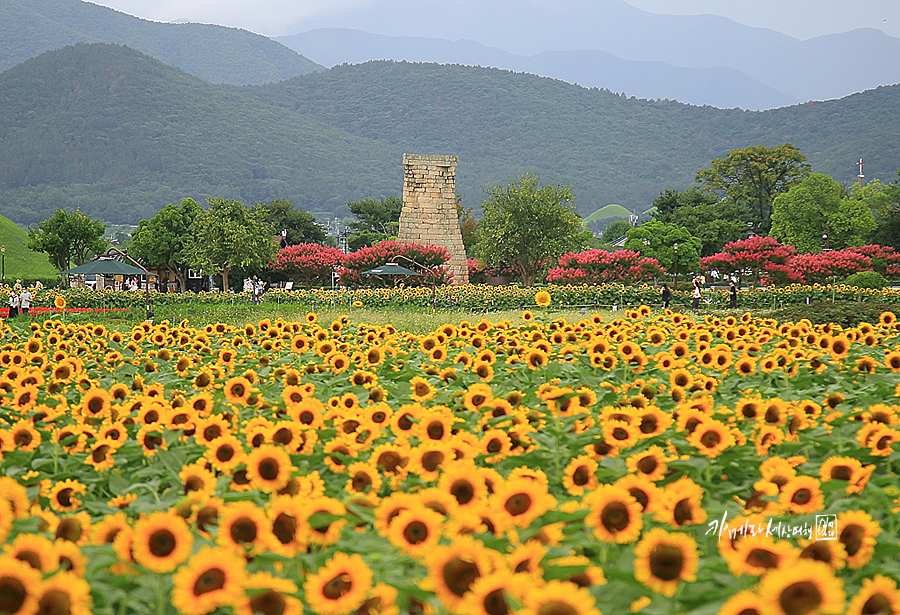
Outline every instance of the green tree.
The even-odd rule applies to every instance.
[[[194,221],[203,210],[193,199],[186,198],[178,205],[170,204],[160,211],[151,220],[142,220],[132,235],[132,242],[128,247],[128,255],[142,260],[152,267],[165,269],[174,274],[182,290],[187,288],[188,268],[186,254],[187,248],[195,243],[191,228]]]
[[[678,269],[683,273],[699,271],[699,262],[702,243],[700,239],[692,235],[686,228],[664,223],[658,220],[652,220],[638,227],[630,229],[626,234],[625,249],[639,252],[643,256],[656,259],[667,272],[674,273],[676,258],[676,244]]]
[[[900,178],[889,184],[884,184],[877,180],[871,181],[861,188],[853,188],[852,194],[854,198],[861,198],[868,204],[873,213],[877,228],[869,235],[868,241],[875,244],[889,246],[900,249]]]
[[[385,239],[395,238],[398,232],[400,216],[402,209],[402,200],[394,195],[380,200],[370,199],[348,203],[348,207],[358,220],[349,224],[353,232],[348,236],[348,245],[351,250],[356,250],[362,247],[373,245]]]
[[[771,212],[775,197],[786,192],[810,173],[810,166],[798,148],[787,143],[773,148],[755,146],[731,151],[726,157],[713,160],[710,168],[697,173],[696,181],[703,190],[714,192],[722,198],[728,197],[739,207],[750,208],[753,212],[753,223],[760,234],[767,234],[771,226]]]
[[[259,203],[254,206],[262,213],[262,219],[271,225],[277,234],[285,231],[285,245],[297,245],[307,243],[325,244],[327,240],[327,234],[325,228],[317,222],[314,215],[304,210],[295,208],[294,203],[286,199],[276,199],[268,203]]]
[[[26,246],[32,250],[46,253],[52,265],[61,271],[84,263],[97,254],[105,251],[108,245],[103,237],[107,226],[102,222],[92,219],[79,210],[70,213],[60,207],[50,218],[31,228]]]
[[[480,221],[476,219],[472,216],[473,207],[469,207],[465,208],[461,205],[459,197],[457,197],[457,211],[462,239],[467,258],[476,258],[476,247],[480,237]]]
[[[840,184],[825,174],[811,174],[787,192],[776,197],[773,206],[771,235],[783,243],[792,245],[801,253],[817,253],[822,251],[826,243],[823,236],[827,235],[827,248],[840,249],[863,244],[865,239],[876,227],[874,216],[865,199],[848,197]]]
[[[228,277],[232,268],[261,267],[273,259],[277,246],[273,239],[274,231],[271,225],[264,221],[261,210],[248,208],[238,201],[209,197],[207,201],[210,208],[199,213],[190,227],[194,240],[185,252],[186,262],[191,268],[208,273],[220,272],[223,282],[223,289],[230,289]]]
[[[716,194],[702,191],[695,187],[685,191],[665,190],[653,201],[654,219],[664,223],[686,228],[690,234],[701,241],[701,256],[708,256],[720,252],[726,243],[742,239],[747,227],[747,217],[741,215],[741,208],[733,207],[730,199],[719,199]]]
[[[603,232],[601,238],[602,241],[607,244],[611,244],[626,234],[632,227],[631,223],[626,220],[615,220],[609,224]]]
[[[574,195],[568,187],[557,185],[539,186],[539,177],[533,174],[526,174],[518,181],[505,186],[491,186],[484,190],[488,198],[482,204],[484,214],[481,224],[481,238],[476,249],[481,263],[491,266],[509,265],[518,271],[525,286],[532,286],[540,274],[562,254],[580,249],[589,243],[589,232],[584,229],[582,219],[570,204],[574,201]]]

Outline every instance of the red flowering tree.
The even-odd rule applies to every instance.
[[[875,271],[887,277],[900,275],[900,253],[890,246],[872,245],[865,245],[849,248],[848,249],[864,255],[871,259],[871,268]]]
[[[343,262],[345,254],[336,248],[313,243],[303,243],[285,247],[277,252],[274,259],[269,265],[271,270],[283,273],[291,279],[309,288],[316,284],[328,281],[333,270]]]
[[[842,249],[819,253],[796,255],[790,258],[788,262],[789,266],[805,283],[825,283],[842,279],[849,275],[862,271],[872,270],[872,259],[853,248]]]
[[[612,252],[596,249],[592,249],[578,253],[569,253],[559,257],[559,267],[551,269],[547,278],[549,282],[563,284],[578,284],[582,283],[597,284],[612,282],[631,283],[648,281],[665,273],[656,259],[641,256],[639,252],[628,250],[621,250]]]
[[[789,267],[788,260],[797,253],[793,246],[781,244],[771,237],[756,236],[746,239],[725,244],[722,252],[700,259],[701,268],[708,271],[714,269],[722,273],[743,277],[749,275],[757,286],[762,282],[773,284],[799,280],[800,276]]]
[[[450,257],[449,253],[444,247],[391,240],[385,240],[373,246],[364,247],[345,256],[341,273],[341,283],[348,286],[360,286],[375,283],[375,278],[362,274],[366,271],[393,262],[423,275],[404,279],[404,283],[411,285],[448,284],[452,277],[446,265]]]

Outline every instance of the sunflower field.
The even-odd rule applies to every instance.
[[[740,316],[694,318],[676,311],[656,313],[644,305],[606,323],[599,315],[572,322],[526,309],[518,320],[451,322],[420,335],[340,317],[330,322],[267,320],[248,325],[145,322],[125,331],[51,318],[41,322],[0,323],[0,614],[259,614],[270,615],[594,615],[601,613],[771,615],[900,613],[900,325],[892,312],[852,328]],[[557,298],[541,290],[529,303],[548,306]]]

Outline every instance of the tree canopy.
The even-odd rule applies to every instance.
[[[192,225],[197,217],[203,210],[194,200],[189,198],[182,200],[180,205],[170,204],[161,210],[151,220],[142,220],[132,235],[132,242],[128,247],[129,255],[142,260],[152,267],[164,268],[175,274],[181,289],[187,289],[187,250],[195,241],[192,231]]]
[[[316,216],[302,209],[297,209],[289,199],[278,198],[268,203],[259,203],[254,206],[261,212],[263,220],[272,226],[276,233],[285,232],[285,245],[297,245],[305,243],[311,243],[324,244],[328,238],[324,227],[316,222]]]
[[[876,228],[874,216],[865,199],[846,196],[843,186],[825,174],[810,174],[787,192],[776,196],[773,206],[771,235],[782,242],[794,246],[800,253],[817,253],[826,248],[839,250],[847,247],[863,245],[867,236]]]
[[[726,157],[713,160],[710,168],[697,172],[696,181],[702,189],[716,193],[722,198],[728,197],[737,207],[749,207],[753,213],[754,230],[765,235],[771,227],[771,212],[773,202],[776,196],[787,191],[810,173],[812,169],[799,149],[789,144],[774,147],[755,146],[732,150]]]
[[[107,247],[107,242],[102,238],[107,226],[102,222],[91,218],[79,210],[69,212],[60,208],[48,219],[29,230],[29,238],[26,245],[29,249],[46,253],[52,265],[61,271],[84,263],[97,254],[103,252]]]
[[[352,232],[348,238],[348,245],[351,250],[357,250],[363,247],[370,246],[380,241],[396,237],[399,229],[399,222],[402,209],[402,200],[394,195],[381,199],[367,199],[348,203],[348,207],[357,219],[349,224]]]
[[[485,189],[486,199],[482,204],[484,214],[481,224],[481,237],[477,247],[479,260],[492,266],[509,265],[518,271],[525,286],[531,286],[543,271],[564,253],[578,250],[589,243],[589,232],[584,229],[582,220],[571,204],[575,198],[569,187],[558,185],[539,186],[539,177],[534,174],[525,174],[517,181],[504,186],[491,186]]]
[[[693,236],[701,241],[700,256],[708,256],[719,252],[726,243],[741,238],[747,229],[747,216],[741,216],[741,209],[733,206],[729,199],[719,199],[716,194],[702,191],[695,187],[685,191],[664,190],[653,202],[655,220],[685,228]]]
[[[275,231],[271,225],[264,221],[262,212],[257,208],[250,209],[239,201],[211,197],[207,199],[210,208],[199,213],[190,227],[194,240],[185,253],[187,264],[193,269],[207,273],[218,272],[222,275],[224,291],[230,289],[228,275],[232,268],[262,267],[273,258],[277,247],[273,239]]]
[[[677,266],[680,273],[697,272],[699,267],[701,244],[701,240],[693,236],[686,228],[664,223],[657,220],[653,220],[633,229],[627,230],[624,248],[640,253],[644,257],[655,259],[667,272],[675,274],[676,253],[677,244]]]

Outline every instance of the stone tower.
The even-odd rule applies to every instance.
[[[401,214],[399,224],[398,240],[446,247],[450,255],[449,268],[453,275],[453,285],[468,284],[468,270],[456,206],[455,174],[458,161],[456,156],[405,155],[403,159],[404,167],[404,183]]]

